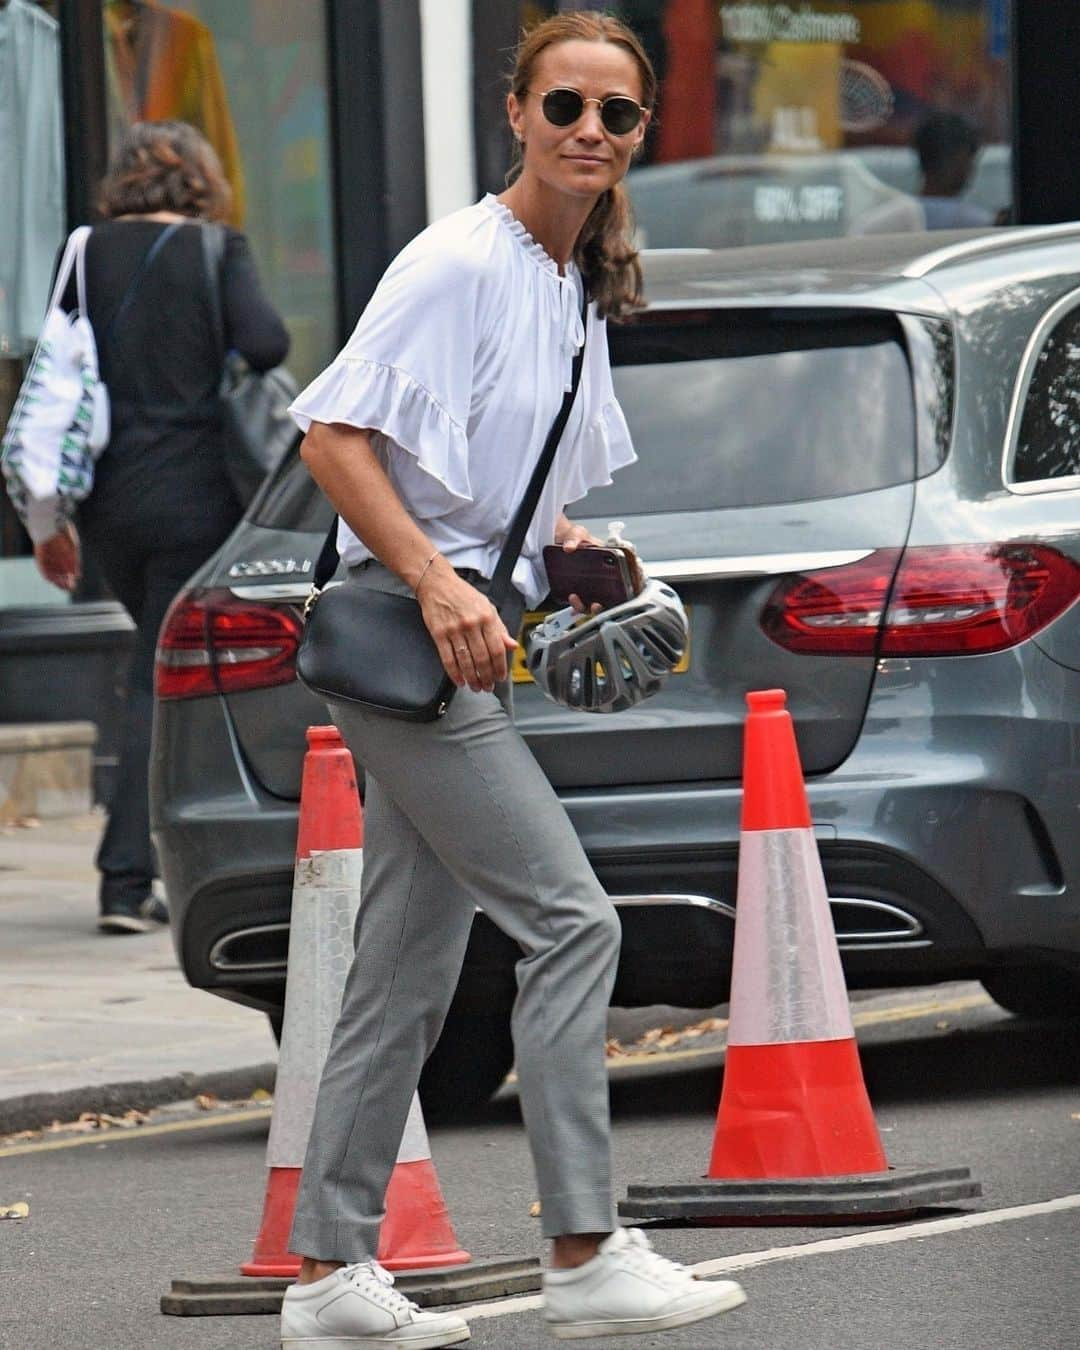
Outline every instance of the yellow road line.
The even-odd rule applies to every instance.
[[[152,1136],[192,1131],[253,1120],[269,1120],[272,1107],[261,1106],[248,1109],[207,1115],[190,1119],[123,1128],[109,1128],[76,1136],[23,1143],[0,1148],[0,1158],[57,1150],[93,1144],[127,1142]]]
[[[994,1006],[993,1001],[986,994],[972,994],[943,1002],[927,1002],[891,1008],[873,1009],[853,1013],[852,1020],[856,1029],[891,1023],[919,1020],[926,1017],[962,1012],[986,1006]],[[640,1052],[617,1056],[609,1062],[609,1068],[619,1069],[624,1066],[681,1062],[693,1059],[714,1057],[723,1051],[723,1046],[716,1045],[709,1047],[699,1047],[652,1053]]]

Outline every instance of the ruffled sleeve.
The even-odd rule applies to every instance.
[[[467,431],[473,388],[478,326],[480,270],[468,252],[456,257],[453,251],[430,252],[422,247],[422,235],[399,256],[386,273],[341,354],[297,398],[289,411],[305,433],[313,421],[345,424],[382,434],[391,449],[405,452],[454,499],[472,502]]]

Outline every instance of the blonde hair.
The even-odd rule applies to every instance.
[[[621,182],[601,194],[574,244],[574,260],[582,274],[587,289],[602,316],[618,319],[642,306],[642,274],[638,254],[633,242],[633,217],[628,196]],[[509,87],[520,102],[527,94],[538,58],[546,48],[567,41],[607,42],[622,47],[634,59],[639,71],[642,88],[641,103],[651,110],[657,93],[657,79],[651,63],[639,39],[624,23],[606,14],[580,11],[560,14],[538,24],[524,36],[517,49]],[[513,182],[523,169],[522,149],[519,144],[506,181]]]

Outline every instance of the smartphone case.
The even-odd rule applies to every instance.
[[[636,593],[629,564],[624,550],[613,547],[582,546],[569,552],[557,544],[544,547],[543,554],[552,599],[560,603],[568,603],[571,595],[577,595],[588,609],[597,603],[604,609],[623,602]]]

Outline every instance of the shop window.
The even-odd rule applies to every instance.
[[[1008,0],[800,0],[799,4],[757,0],[609,0],[605,5],[522,0],[517,11],[524,28],[562,8],[603,8],[627,22],[640,37],[661,79],[658,105],[642,158],[627,178],[643,245],[719,247],[932,228],[988,226],[1007,221],[1011,207]],[[915,142],[921,128],[931,175],[924,179]]]
[[[1035,483],[1068,479],[1080,481],[1080,311],[1080,307],[1071,309],[1054,327],[1037,357],[1026,394],[1018,438],[1012,464],[1011,481],[1016,484]]]
[[[65,233],[65,198],[60,43],[55,4],[26,0],[9,0],[0,7],[0,125],[5,129],[0,144],[0,278],[0,432],[7,423],[45,311],[54,262]],[[0,488],[0,605],[66,602],[66,596],[40,579],[29,555],[30,544],[4,491]]]
[[[215,147],[233,190],[232,222],[249,236],[265,287],[287,322],[293,340],[288,365],[302,385],[327,364],[337,347],[336,311],[329,162],[325,19],[322,6],[269,0],[185,0],[179,5],[156,0],[105,0],[103,11],[110,143],[134,120],[178,119],[195,125]]]

